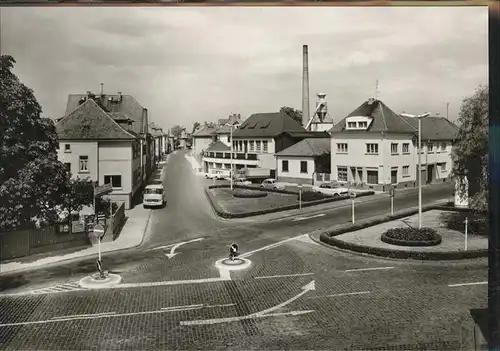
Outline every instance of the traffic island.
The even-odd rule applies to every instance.
[[[86,289],[92,289],[107,288],[115,286],[119,284],[122,279],[120,275],[106,272],[102,273],[96,273],[81,279],[79,282],[79,286]]]
[[[450,229],[444,219],[455,209],[439,205],[423,206],[422,221],[425,226],[435,231],[436,235],[429,241],[425,241],[426,246],[422,246],[422,241],[410,243],[414,246],[402,245],[403,236],[399,236],[398,245],[393,241],[398,239],[383,240],[381,236],[391,230],[407,231],[401,228],[418,228],[418,209],[411,209],[398,212],[391,216],[384,216],[374,217],[354,224],[350,223],[322,233],[317,237],[311,235],[312,239],[331,246],[345,250],[366,254],[391,258],[402,259],[429,260],[454,260],[487,257],[488,253],[488,239],[486,235],[481,235],[469,231],[465,236],[465,223],[462,231]]]
[[[223,185],[212,185],[205,189],[205,193],[209,201],[217,215],[223,218],[242,218],[267,214],[272,213],[297,209],[332,202],[349,199],[349,195],[345,195],[334,197],[329,196],[327,197],[316,195],[313,196],[303,195],[310,192],[303,192],[299,198],[299,193],[286,190],[270,189],[266,189],[255,186],[235,186],[232,192],[229,185]],[[262,197],[248,196],[234,196],[234,190],[240,195],[244,189],[248,194],[253,193],[261,193],[266,194]],[[373,195],[375,191],[361,191],[356,193],[356,197]]]
[[[227,258],[219,260],[215,263],[215,267],[219,269],[227,270],[231,271],[242,270],[249,268],[251,265],[251,261],[245,258],[240,258],[238,257],[233,260]]]

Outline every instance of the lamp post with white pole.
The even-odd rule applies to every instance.
[[[401,114],[402,117],[418,118],[418,174],[418,198],[419,202],[418,209],[418,217],[419,229],[423,228],[422,227],[422,187],[421,178],[422,174],[421,167],[421,152],[422,148],[421,141],[421,119],[429,116],[431,113],[426,113],[418,115],[405,114]]]
[[[230,150],[231,154],[230,161],[230,186],[231,192],[233,189],[233,148],[234,144],[233,139],[233,127],[237,127],[237,125],[227,123],[227,124],[225,125],[230,127]]]

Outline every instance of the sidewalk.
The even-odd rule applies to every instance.
[[[107,242],[101,242],[101,253],[111,252],[130,249],[140,246],[143,241],[148,228],[152,211],[148,209],[144,209],[141,205],[137,205],[132,209],[125,211],[126,221],[118,237],[115,241]],[[57,252],[39,255],[38,259],[33,256],[22,257],[6,263],[2,263],[0,269],[0,275],[12,273],[41,267],[42,266],[54,265],[66,261],[94,256],[97,258],[97,244],[87,247],[70,249]],[[160,163],[161,168],[158,168],[161,172],[159,179],[163,181],[165,172],[164,167],[168,161],[168,157],[166,161]]]
[[[202,173],[202,168],[198,160],[190,153],[186,154],[184,156],[190,163],[192,167],[192,168],[196,175],[204,175],[203,171]]]

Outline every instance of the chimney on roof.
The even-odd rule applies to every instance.
[[[101,96],[104,94],[103,91],[104,83],[100,83],[101,88],[100,92]]]
[[[303,73],[302,96],[302,123],[305,128],[308,122],[310,117],[309,104],[309,81],[308,58],[308,45],[303,45]]]
[[[118,94],[118,101],[121,102],[122,100],[122,92],[118,92],[117,96]]]

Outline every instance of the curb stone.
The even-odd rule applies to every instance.
[[[359,230],[372,226],[410,216],[418,213],[418,209],[401,210],[393,216],[377,216],[364,220],[359,224],[347,224],[341,225],[338,229],[329,231],[329,230],[324,231],[319,235],[319,239],[322,245],[338,248],[347,251],[376,256],[389,258],[400,259],[427,260],[455,260],[488,257],[488,249],[482,249],[465,251],[447,252],[438,252],[408,251],[375,247],[346,242],[335,238],[336,236],[347,233]],[[444,205],[442,201],[441,203],[422,206],[422,212],[433,210],[455,211],[455,209]],[[318,242],[318,239],[314,238],[310,236],[312,240]]]
[[[205,188],[205,193],[212,207],[218,216],[226,219],[237,218],[242,218],[255,216],[279,212],[297,209],[299,208],[299,204],[290,205],[264,210],[247,212],[237,213],[232,213],[221,209],[219,205],[210,192],[210,190],[220,188],[229,188],[229,185],[211,185]],[[349,199],[349,196],[340,196],[338,197],[333,197],[315,201],[306,202],[302,203],[302,208],[306,207]],[[287,191],[270,189],[263,189],[254,187],[238,186],[233,187],[237,188],[273,192],[293,195],[297,195],[297,193]],[[358,193],[356,197],[360,197],[374,195],[375,191],[367,191],[362,193]]]

